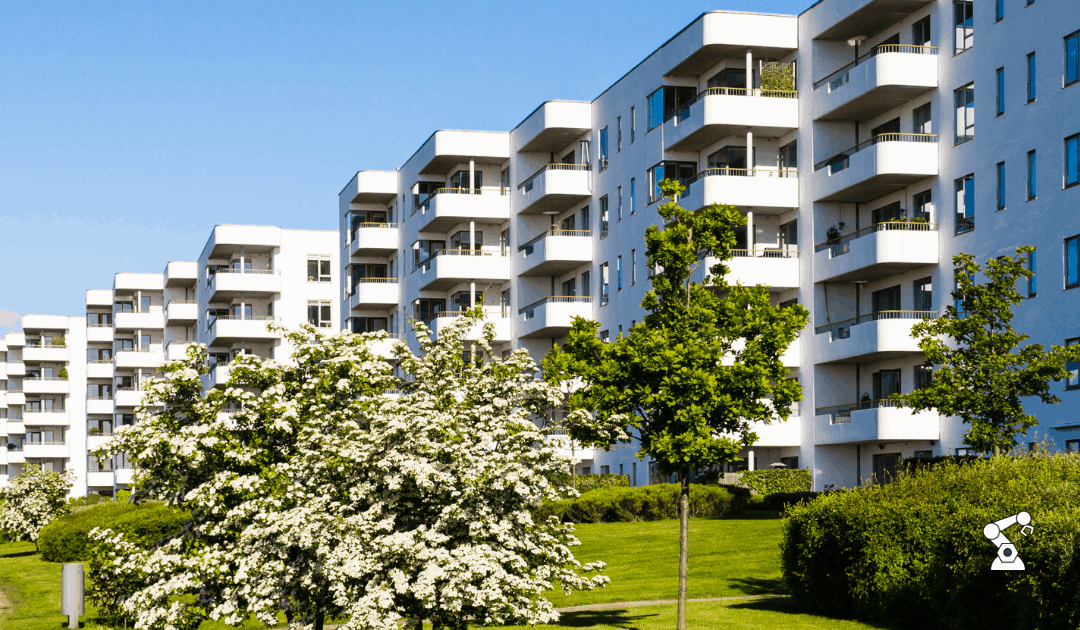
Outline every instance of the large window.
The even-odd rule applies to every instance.
[[[309,255],[307,259],[307,274],[309,282],[332,282],[331,271],[331,257],[327,255]]]
[[[606,305],[609,301],[609,267],[608,263],[603,263],[600,267],[600,302],[601,306]]]
[[[602,172],[607,168],[608,162],[608,128],[606,127],[599,131],[599,171]]]
[[[997,165],[997,206],[998,210],[1005,209],[1006,205],[1005,188],[1005,162],[999,162]]]
[[[636,131],[636,111],[635,107],[630,107],[630,142],[632,145],[635,141]]]
[[[622,257],[621,255],[617,257],[617,290],[620,291],[623,289]]]
[[[956,204],[955,221],[955,230],[957,234],[969,232],[975,228],[974,188],[974,175],[970,174],[955,181],[955,200]]]
[[[1036,54],[1033,52],[1027,55],[1027,98],[1028,102],[1034,101],[1036,98]]]
[[[1005,68],[1000,68],[996,71],[997,109],[997,115],[1002,115],[1005,111]]]
[[[1080,286],[1080,236],[1074,236],[1069,238],[1065,239],[1065,281],[1065,289],[1071,289]]]
[[[921,218],[929,222],[931,219],[931,211],[933,210],[932,193],[931,189],[918,193],[913,196],[914,212],[913,217]]]
[[[1068,390],[1080,389],[1080,362],[1072,361],[1068,361],[1066,367],[1068,374],[1066,378],[1065,387]],[[1070,346],[1080,343],[1080,338],[1066,339],[1065,345]]]
[[[974,138],[975,117],[974,104],[974,84],[972,83],[955,91],[956,127],[956,135],[955,142],[960,143]]]
[[[924,389],[925,388],[932,384],[932,365],[923,364],[914,367],[915,385],[916,390]]]
[[[320,328],[328,328],[332,326],[331,311],[331,303],[328,301],[308,301],[308,323],[313,326]]]
[[[914,299],[913,310],[918,311],[933,311],[933,305],[932,278],[927,277],[915,281],[913,286],[914,292]]]
[[[650,182],[650,204],[660,200],[664,196],[659,183],[665,179],[674,179],[688,187],[696,174],[697,164],[693,162],[679,162],[669,161],[660,163],[648,170]]]
[[[1037,196],[1037,169],[1036,150],[1028,151],[1027,158],[1028,171],[1027,192],[1027,200],[1034,200]]]
[[[1065,174],[1064,181],[1065,187],[1073,186],[1080,182],[1080,134],[1067,137],[1064,142],[1064,147],[1065,153],[1064,158]]]
[[[604,238],[608,235],[609,229],[609,200],[606,194],[603,198],[602,196],[599,201],[600,205],[600,239]]]
[[[913,132],[917,134],[932,134],[932,108],[930,102],[913,110]]]
[[[635,178],[631,178],[630,182],[629,195],[630,214],[632,215],[635,214],[636,208],[636,182]]]
[[[617,152],[620,152],[622,147],[622,131],[621,116],[617,118]]]
[[[974,2],[971,0],[954,0],[954,21],[955,53],[960,53],[972,47],[973,43],[973,6]]]
[[[689,106],[696,96],[696,88],[692,87],[663,86],[648,96],[648,130],[652,130],[680,112],[683,117],[687,116]]]
[[[1064,80],[1064,84],[1068,85],[1080,80],[1080,31],[1079,31],[1064,38],[1064,55],[1065,59]]]
[[[912,24],[912,44],[918,46],[925,46],[930,45],[931,39],[931,18],[928,16]]]
[[[797,141],[793,141],[781,147],[779,153],[779,165],[780,169],[797,169]],[[921,133],[917,128],[915,133]]]

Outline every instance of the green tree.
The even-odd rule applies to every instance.
[[[1051,393],[1049,384],[1063,379],[1068,375],[1067,362],[1080,361],[1080,346],[1067,347],[1053,346],[1047,351],[1041,344],[1023,344],[1030,336],[1014,331],[1012,307],[1025,300],[1016,287],[1018,280],[1031,278],[1034,273],[1027,268],[1027,256],[1036,248],[1029,246],[1016,248],[1016,257],[1004,256],[989,259],[982,270],[970,254],[959,254],[953,258],[956,286],[952,294],[954,301],[940,318],[923,320],[912,327],[912,336],[917,339],[927,363],[934,366],[932,383],[911,393],[892,396],[916,410],[935,410],[944,416],[958,416],[970,426],[963,439],[974,450],[998,453],[1016,446],[1016,434],[1025,432],[1037,423],[1036,417],[1024,412],[1022,398],[1037,397],[1045,404],[1057,404],[1061,400]],[[976,275],[981,271],[988,277],[985,283],[976,283]]]
[[[756,442],[751,423],[788,419],[791,405],[802,398],[799,382],[789,379],[780,357],[807,322],[808,314],[801,306],[783,309],[770,304],[767,287],[730,286],[723,280],[735,241],[734,228],[746,222],[734,207],[717,205],[688,213],[676,203],[685,187],[667,179],[660,184],[667,201],[658,208],[667,225],[646,230],[648,264],[659,270],[641,305],[649,312],[641,322],[609,344],[597,339],[598,322],[576,318],[563,349],[554,348],[544,360],[545,379],[557,382],[568,381],[576,384],[567,404],[573,410],[590,410],[601,424],[618,421],[640,440],[639,458],[653,457],[663,474],[677,474],[681,484],[679,507],[680,548],[678,628],[685,629],[688,550],[689,493],[691,474],[738,459],[739,450]],[[719,260],[703,274],[702,283],[691,279],[706,256]]]

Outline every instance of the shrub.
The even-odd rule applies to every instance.
[[[134,504],[110,501],[89,506],[52,521],[41,531],[39,543],[43,560],[54,562],[76,562],[87,561],[89,557],[88,534],[94,527],[108,528],[127,534],[129,539],[148,546],[165,536],[177,535],[188,518],[187,514],[159,503]]]
[[[679,484],[661,484],[634,488],[620,487],[605,488],[584,493],[578,498],[545,504],[538,511],[538,517],[553,515],[564,521],[579,523],[650,521],[677,518],[677,508],[680,489]],[[740,508],[743,499],[735,499],[727,490],[714,486],[691,484],[690,505],[690,517],[718,517]]]
[[[784,576],[794,596],[813,610],[902,627],[924,627],[929,618],[940,628],[1080,628],[1080,458],[1067,455],[1041,455],[1029,457],[1001,457],[967,462],[945,461],[903,472],[890,484],[827,494],[788,509],[783,525],[782,562]],[[982,534],[985,524],[1022,512],[1030,513],[1035,531],[1025,538],[1016,526],[1004,530],[1027,567],[1022,573],[989,570],[998,550]]]
[[[779,493],[809,492],[812,486],[810,469],[763,469],[743,472],[739,479],[739,483],[762,495],[768,495]]]
[[[578,492],[583,493],[598,489],[613,487],[630,487],[630,479],[628,475],[623,475],[604,473],[602,474],[581,474],[577,475],[576,488]],[[556,485],[564,487],[573,487],[574,483],[573,477],[569,474],[553,475],[549,480]]]
[[[59,369],[58,374],[58,378],[61,380],[68,380],[69,376],[66,366]]]

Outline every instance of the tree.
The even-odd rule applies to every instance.
[[[1016,248],[1016,257],[1004,256],[988,259],[985,269],[981,270],[973,255],[961,254],[953,257],[956,287],[952,294],[955,303],[947,306],[945,314],[935,319],[924,319],[913,326],[911,334],[918,342],[927,363],[934,367],[929,385],[909,393],[892,396],[915,410],[935,410],[944,416],[959,416],[969,427],[964,436],[965,443],[977,451],[998,453],[1016,446],[1016,434],[1025,432],[1037,423],[1036,418],[1024,412],[1022,398],[1037,397],[1045,404],[1057,404],[1061,400],[1050,392],[1049,383],[1062,380],[1068,375],[1067,362],[1080,360],[1080,346],[1043,348],[1039,343],[1022,345],[1030,336],[1014,331],[1012,307],[1025,300],[1016,288],[1017,280],[1028,280],[1034,273],[1027,268],[1027,257],[1035,248],[1029,246]],[[975,276],[983,270],[988,280],[981,285]]]
[[[118,433],[107,453],[128,452],[138,469],[134,499],[156,498],[191,512],[193,521],[181,536],[144,550],[110,531],[93,533],[112,550],[102,574],[126,586],[114,595],[117,606],[135,616],[136,628],[193,628],[205,618],[237,625],[250,616],[271,625],[283,609],[291,627],[322,626],[327,616],[348,619],[343,628],[398,629],[398,622],[428,620],[437,628],[465,628],[469,618],[501,623],[552,621],[559,616],[540,593],[551,588],[586,589],[606,584],[607,577],[583,575],[604,565],[580,565],[569,550],[576,542],[570,525],[532,521],[532,510],[543,501],[565,498],[565,491],[547,482],[546,476],[566,469],[567,461],[533,421],[560,399],[557,390],[535,377],[536,366],[523,350],[501,360],[490,351],[493,328],[488,326],[468,362],[462,357],[463,338],[482,318],[477,309],[441,331],[433,343],[423,323],[416,326],[424,356],[414,356],[401,344],[396,350],[402,381],[369,347],[385,339],[385,333],[324,335],[310,326],[288,336],[296,350],[293,366],[250,357],[237,358],[227,388],[202,395],[199,377],[205,370],[205,349],[192,347],[186,360],[165,365],[166,381],[152,385],[149,400],[165,407]],[[383,393],[403,389],[400,398]]]
[[[569,398],[570,409],[594,411],[600,422],[620,422],[641,441],[638,458],[653,457],[664,474],[678,474],[680,482],[680,550],[678,628],[685,629],[690,478],[694,473],[738,459],[739,450],[757,440],[751,423],[788,419],[791,405],[802,398],[799,382],[789,379],[780,357],[804,326],[809,314],[800,306],[782,309],[770,304],[766,287],[729,286],[723,279],[735,240],[734,227],[746,222],[734,207],[716,205],[691,213],[676,204],[685,187],[667,179],[660,186],[668,200],[658,208],[667,225],[662,229],[652,226],[646,231],[648,265],[661,270],[652,279],[652,288],[641,304],[648,312],[643,321],[609,344],[597,339],[598,323],[576,318],[563,349],[556,348],[544,359],[544,377],[553,382],[575,381],[577,388]],[[691,278],[706,255],[719,259],[698,284]]]
[[[37,546],[39,531],[51,521],[67,512],[67,494],[74,482],[73,472],[59,473],[44,470],[40,465],[26,464],[20,474],[9,481],[8,485],[0,490],[0,531],[8,531],[20,538],[29,538]]]

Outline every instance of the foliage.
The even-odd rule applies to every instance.
[[[791,506],[796,505],[804,501],[812,501],[822,493],[812,491],[797,491],[795,492],[782,492],[764,495],[760,504],[757,508],[766,510],[781,511]]]
[[[27,538],[36,543],[41,529],[54,519],[68,512],[67,494],[74,482],[74,476],[72,472],[58,473],[44,470],[40,465],[25,464],[21,473],[9,481],[7,486],[0,489],[0,531],[8,531],[18,539]]]
[[[767,62],[762,65],[760,76],[760,83],[762,90],[771,91],[796,91],[795,82],[794,69],[791,63]]]
[[[127,534],[129,539],[147,548],[163,537],[179,535],[182,525],[191,518],[188,514],[160,503],[133,504],[109,501],[84,508],[54,520],[41,531],[40,546],[43,559],[53,562],[84,562],[89,560],[88,543],[88,533],[96,527],[107,528]]]
[[[812,486],[810,469],[760,469],[756,470],[743,472],[739,478],[739,483],[760,494],[769,495],[776,493],[809,492]]]
[[[66,347],[66,338],[63,336],[56,336],[51,338],[50,345],[54,347]]]
[[[890,484],[827,494],[788,510],[782,547],[784,576],[796,597],[816,610],[909,627],[924,627],[928,618],[947,628],[1077,628],[1080,618],[1080,457],[1041,454],[1033,456],[1002,456],[966,463],[948,462],[902,474]],[[984,525],[1027,510],[1035,531],[1024,537],[1017,526],[1004,531],[1027,566],[1024,572],[1001,572],[989,570],[998,550],[983,534]]]
[[[470,351],[484,361],[463,361],[462,343],[482,322],[478,308],[440,331],[436,342],[422,323],[415,324],[423,356],[415,356],[401,343],[395,350],[401,381],[371,347],[387,342],[385,333],[326,335],[311,326],[286,336],[297,352],[286,366],[247,355],[233,363],[227,387],[203,394],[199,377],[206,369],[206,348],[193,345],[185,360],[163,365],[164,380],[151,385],[146,401],[160,411],[139,410],[140,422],[120,429],[101,454],[131,453],[136,471],[135,502],[148,497],[191,512],[192,520],[180,535],[148,549],[110,529],[91,531],[103,554],[98,582],[127,614],[136,615],[135,629],[190,629],[208,617],[236,626],[249,617],[273,625],[282,609],[291,627],[321,627],[327,617],[345,618],[343,629],[397,630],[400,621],[430,620],[437,628],[464,628],[470,618],[487,623],[546,622],[559,616],[542,594],[554,585],[565,591],[605,585],[607,577],[584,575],[603,568],[603,563],[579,564],[569,550],[576,542],[570,525],[532,519],[535,506],[568,495],[546,479],[569,468],[570,459],[535,422],[562,401],[561,393],[536,377],[536,366],[523,349],[501,359],[490,349],[495,329],[488,323]],[[383,395],[389,389],[404,390],[400,398]],[[239,412],[219,414],[227,404]]]
[[[68,380],[69,375],[66,366],[64,366],[59,369],[58,374],[58,378],[61,380]]]
[[[85,496],[68,498],[68,507],[74,512],[97,504],[114,501],[111,497],[99,494],[89,494]]]
[[[661,520],[678,518],[678,503],[680,488],[678,484],[660,484],[633,488],[625,487],[611,487],[583,493],[580,497],[546,504],[538,512],[543,516],[553,515],[565,521],[577,523],[626,522]],[[741,502],[734,502],[735,497],[719,487],[691,484],[690,503],[690,516],[694,518],[722,516],[741,507]]]
[[[961,465],[968,463],[981,461],[983,457],[972,455],[947,455],[927,458],[910,458],[902,460],[900,463],[901,468],[912,472],[917,469],[929,469],[947,462],[952,462]]]
[[[607,473],[599,474],[576,474],[576,492],[583,493],[603,488],[616,487],[630,487],[630,476]],[[573,480],[570,474],[561,473],[548,478],[551,483],[566,488],[572,487]]]

